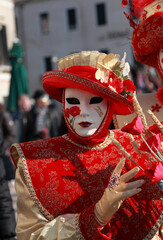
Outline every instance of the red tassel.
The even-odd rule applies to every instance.
[[[162,106],[163,104],[163,87],[162,87],[158,90],[157,95],[157,97],[159,101],[161,104]]]

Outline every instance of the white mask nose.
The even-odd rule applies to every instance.
[[[88,104],[84,103],[83,102],[80,106],[81,112],[80,113],[80,117],[88,117],[90,112],[89,107],[88,109]]]

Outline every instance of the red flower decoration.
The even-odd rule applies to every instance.
[[[163,181],[163,163],[161,162],[153,164],[153,166],[149,169],[145,170],[145,174],[151,179],[151,183],[156,183],[161,181],[162,179]]]
[[[160,3],[159,5],[156,6],[158,7],[156,7],[158,11],[161,7]]]
[[[141,119],[139,115],[137,115],[137,117],[133,119],[134,120],[130,123],[124,126],[121,130],[121,131],[129,133],[134,135],[138,135],[142,133],[143,131],[143,125]]]
[[[143,10],[142,17],[143,22],[145,19],[146,21],[147,15],[147,11]]]
[[[127,79],[123,81],[124,88],[127,89],[124,91],[128,92],[135,93],[133,92],[137,89],[136,88],[134,84],[130,79]]]
[[[79,107],[78,106],[74,106],[69,109],[69,114],[73,116],[74,117],[75,117],[80,114],[81,111]]]
[[[69,117],[69,113],[70,115],[69,110],[67,107],[65,110],[65,115],[68,119]]]
[[[124,6],[128,5],[128,0],[122,0],[122,7],[126,7]]]
[[[162,87],[158,90],[157,95],[157,97],[161,104],[163,105],[163,87]]]
[[[150,147],[153,152],[157,152],[156,151],[155,147],[156,148],[159,150],[160,150],[161,142],[161,133],[160,133],[158,134],[157,134],[151,137],[146,140],[147,143]],[[151,153],[148,147],[145,142],[143,142],[140,147],[140,150],[144,151],[149,152]]]
[[[159,109],[162,108],[161,105],[157,104],[155,105],[153,105],[152,108],[152,112],[157,111],[155,112],[159,112]]]
[[[111,77],[114,81],[115,75],[115,73],[113,71],[109,71],[109,80]]]
[[[123,82],[119,79],[115,78],[117,79],[115,79],[110,83],[109,84],[116,89],[117,92],[120,93],[123,91]]]
[[[151,132],[152,132],[156,134],[161,133],[160,130],[156,124],[153,125],[148,128]],[[160,123],[163,124],[163,122]]]

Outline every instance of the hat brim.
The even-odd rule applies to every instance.
[[[160,48],[163,47],[163,12],[157,12],[142,22],[134,29],[132,37],[132,41],[133,51],[135,58],[137,61],[153,67],[157,66],[156,65],[157,53]]]
[[[69,87],[72,88],[76,88],[87,91],[93,94],[104,98],[105,97],[110,101],[114,102],[115,109],[115,113],[118,114],[123,115],[131,113],[134,111],[132,101],[117,93],[111,90],[98,82],[91,81],[90,79],[85,78],[77,76],[76,75],[61,71],[55,70],[54,71],[50,71],[45,73],[42,78],[42,82],[44,90],[53,98],[60,102],[62,102],[62,96],[63,88]]]

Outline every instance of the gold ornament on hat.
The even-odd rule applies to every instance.
[[[75,53],[60,59],[58,62],[58,67],[59,71],[75,66],[80,66],[82,65],[91,66],[97,69],[95,76],[97,82],[101,83],[106,86],[113,91],[117,93],[122,93],[119,91],[117,91],[117,86],[122,86],[120,88],[125,95],[128,96],[128,95],[132,96],[132,94],[130,91],[126,90],[127,86],[122,89],[123,83],[123,81],[128,79],[129,71],[130,73],[130,68],[129,63],[125,62],[126,58],[126,54],[125,52],[121,61],[120,59],[120,55],[118,54],[108,53],[110,54],[101,53],[97,51],[81,51],[83,52]]]

